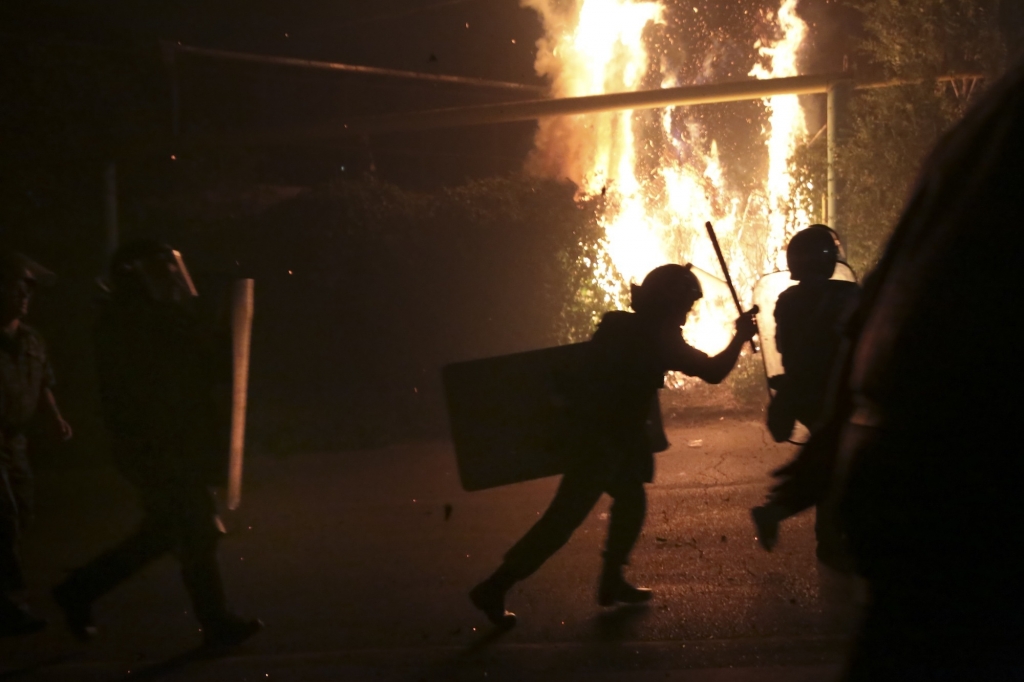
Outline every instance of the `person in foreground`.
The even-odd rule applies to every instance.
[[[190,307],[196,291],[180,254],[159,242],[146,240],[125,244],[114,255],[111,267],[111,296],[102,313],[95,336],[102,405],[117,467],[136,489],[145,516],[136,532],[73,573],[52,591],[72,633],[84,641],[96,634],[92,603],[166,553],[174,552],[181,565],[181,574],[203,632],[204,644],[211,647],[236,645],[261,630],[261,621],[241,618],[228,610],[216,555],[217,543],[223,532],[210,487],[224,482],[226,459],[220,452],[216,411],[212,403],[216,382],[227,381],[230,363],[219,359],[212,334],[200,324]]]
[[[19,540],[32,513],[33,479],[28,457],[25,430],[40,405],[66,441],[72,437],[72,430],[59,411],[53,392],[54,379],[45,344],[39,333],[24,323],[36,283],[50,283],[55,277],[51,272],[19,252],[0,254],[0,637],[31,634],[46,627],[46,622],[29,611],[21,595],[26,588],[19,552]]]
[[[641,285],[632,287],[632,313],[618,310],[605,315],[588,345],[585,367],[567,392],[567,432],[575,455],[547,511],[517,544],[509,550],[499,568],[470,592],[471,602],[499,627],[512,627],[516,616],[505,608],[505,596],[513,585],[529,576],[566,543],[605,492],[613,498],[597,602],[603,606],[646,602],[652,598],[651,590],[631,586],[624,578],[623,569],[642,528],[646,511],[645,483],[653,480],[653,450],[647,428],[648,416],[667,371],[679,371],[714,384],[722,381],[734,368],[743,344],[755,334],[754,312],[745,313],[736,321],[736,335],[726,349],[712,358],[683,341],[680,330],[695,302],[702,297],[701,285],[689,265],[666,264],[651,271]]]
[[[1023,329],[1018,310],[1024,297],[1019,262],[1024,242],[1024,62],[1019,63],[980,99],[926,161],[917,186],[876,270],[866,279],[863,300],[851,324],[852,351],[847,360],[832,426],[815,433],[807,447],[835,447],[839,517],[856,570],[869,584],[869,600],[863,623],[847,664],[846,680],[1024,680],[1024,507],[1019,498],[1024,469],[1019,426],[1024,407],[1017,354]]]

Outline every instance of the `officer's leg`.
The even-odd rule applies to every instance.
[[[178,537],[177,555],[180,562],[183,581],[193,603],[194,611],[201,624],[206,624],[222,618],[227,612],[222,581],[216,555],[217,543],[221,532],[217,522],[215,506],[210,494],[204,487],[198,487],[180,492],[180,515],[176,521]]]
[[[624,475],[617,478],[607,490],[614,499],[610,515],[608,538],[604,555],[604,565],[599,589],[598,600],[601,605],[607,606],[617,602],[630,603],[638,603],[650,600],[653,594],[650,589],[632,587],[626,582],[622,575],[622,567],[628,563],[628,557],[641,532],[646,513],[646,494],[643,483],[635,477]]]
[[[22,589],[24,585],[22,570],[17,547],[20,526],[19,511],[14,490],[10,467],[0,463],[0,593],[5,595],[10,592]]]
[[[584,521],[604,492],[602,482],[587,473],[568,472],[564,477],[548,509],[529,531],[506,553],[503,566],[516,581],[524,579],[536,571],[550,556],[567,543],[573,533]]]
[[[146,510],[146,515],[137,530],[122,542],[104,552],[85,565],[73,571],[66,580],[53,589],[53,597],[64,612],[68,627],[80,639],[87,640],[96,634],[92,614],[92,603],[166,553],[174,549],[178,542],[173,516],[164,496],[147,495],[143,490],[143,505]]]
[[[816,556],[819,561],[832,569],[845,573],[852,573],[853,569],[852,560],[846,547],[839,524],[836,511],[836,502],[832,497],[827,497],[816,505],[815,534],[817,542]]]
[[[227,607],[222,578],[216,554],[218,541],[222,534],[221,526],[217,521],[215,504],[209,491],[203,486],[195,486],[181,492],[178,556],[181,564],[182,579],[191,599],[194,611],[203,629],[205,645],[218,646],[238,644],[259,631],[263,625],[257,620],[245,620],[231,613]]]
[[[524,536],[506,554],[503,563],[494,574],[474,588],[470,595],[473,603],[485,613],[493,623],[506,627],[514,624],[514,615],[504,610],[504,596],[513,584],[531,575],[551,556],[566,543],[596,504],[603,492],[604,483],[583,469],[569,471],[564,475],[557,492],[546,512]]]
[[[3,454],[5,461],[0,466],[0,635],[20,635],[33,633],[45,628],[47,622],[31,613],[24,600],[25,581],[18,546],[32,509],[32,478],[25,453],[16,451]]]

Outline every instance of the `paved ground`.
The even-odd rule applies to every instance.
[[[266,631],[227,657],[206,660],[193,650],[200,638],[172,560],[165,559],[99,603],[97,613],[103,636],[89,647],[80,646],[58,627],[30,638],[0,641],[0,680],[106,680],[129,679],[247,680],[510,680],[526,679],[651,680],[829,680],[836,676],[854,616],[850,583],[818,566],[813,557],[813,514],[796,518],[785,526],[780,547],[768,555],[754,541],[747,510],[764,496],[768,472],[791,456],[793,447],[774,445],[757,422],[720,419],[669,428],[673,449],[659,455],[657,481],[651,485],[648,522],[627,576],[656,590],[658,598],[646,608],[604,610],[594,599],[608,504],[604,500],[564,550],[509,596],[521,624],[499,637],[467,600],[466,591],[495,567],[503,553],[544,510],[558,481],[551,479],[470,494],[461,491],[449,443],[413,444],[357,453],[301,455],[251,461],[243,509],[229,518],[230,533],[220,550],[230,597],[238,611],[263,618]],[[25,545],[36,607],[49,618],[58,618],[45,593],[65,572],[125,534],[137,519],[130,490],[110,472],[46,472],[40,473],[38,518]]]

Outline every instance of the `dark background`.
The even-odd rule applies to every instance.
[[[359,239],[331,241],[332,225],[389,225],[408,237],[421,228],[423,258],[439,259],[449,241],[467,238],[450,221],[474,222],[473,212],[443,193],[445,187],[518,173],[532,143],[533,123],[380,136],[295,146],[183,146],[171,139],[171,80],[158,46],[162,39],[209,47],[542,85],[533,72],[534,46],[542,31],[535,13],[510,0],[260,1],[40,1],[2,4],[0,15],[0,242],[28,252],[62,276],[57,288],[40,294],[31,317],[52,344],[66,416],[79,428],[75,445],[39,456],[45,461],[100,461],[103,457],[88,336],[96,313],[94,278],[102,273],[108,243],[104,224],[105,172],[115,162],[120,237],[155,233],[180,245],[200,278],[257,276],[257,338],[277,338],[255,347],[254,391],[281,399],[264,403],[268,413],[287,409],[306,415],[305,426],[281,427],[256,439],[257,447],[274,451],[371,443],[412,434],[444,432],[435,373],[438,363],[490,352],[508,352],[554,341],[543,322],[558,315],[557,276],[549,272],[551,245],[521,226],[538,220],[528,215],[488,227],[493,239],[476,236],[482,253],[535,253],[490,269],[466,270],[456,292],[479,287],[492,293],[453,313],[458,295],[438,287],[420,299],[399,294],[425,286],[408,263],[381,256],[373,273],[359,267],[375,255],[352,251]],[[295,128],[338,120],[339,116],[504,101],[523,96],[510,91],[222,62],[182,55],[176,65],[181,91],[181,131],[212,136],[240,131]],[[839,70],[845,55],[856,69],[857,16],[852,10],[829,0],[803,0],[800,10],[812,26],[805,72]],[[698,2],[709,40],[681,53],[682,71],[693,70],[712,48],[722,57],[715,76],[736,79],[729,56],[749,54],[753,37],[744,32],[736,3]],[[402,189],[384,218],[328,221],[317,197],[336,196],[348,180]],[[332,390],[299,397],[308,379],[332,362],[392,367],[355,378],[341,370],[331,378]],[[435,397],[429,408],[378,409],[407,402],[406,388],[420,388],[413,372],[425,374]],[[519,180],[481,190],[505,211],[530,189]],[[332,272],[331,254],[346,252],[348,275],[327,284],[321,274]],[[571,190],[546,187],[553,215],[571,205]],[[432,336],[429,361],[403,364],[421,336]],[[1022,9],[1015,3],[1003,3],[1008,33],[1020,36]],[[491,320],[484,332],[476,319],[512,311],[508,328]],[[284,278],[286,270],[301,270],[306,262],[319,264],[308,279]],[[346,345],[333,342],[355,326],[366,332]],[[754,13],[777,4],[758,0],[749,4]],[[440,325],[455,331],[425,335],[423,329]],[[354,318],[338,310],[339,304],[364,311]],[[469,254],[446,269],[480,261]],[[414,197],[442,196],[426,207]],[[371,401],[372,386],[385,386]],[[398,421],[420,424],[411,430]]]

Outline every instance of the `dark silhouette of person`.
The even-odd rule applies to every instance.
[[[19,540],[31,516],[34,494],[33,477],[28,458],[25,429],[41,405],[57,427],[64,440],[71,439],[72,430],[61,414],[53,393],[54,377],[44,340],[38,332],[23,322],[28,313],[32,295],[38,283],[49,283],[55,279],[54,274],[21,253],[10,252],[0,255],[0,637],[30,634],[45,628],[47,622],[31,613],[24,601],[25,580],[19,553]]]
[[[72,573],[52,591],[72,633],[84,641],[97,634],[91,608],[95,601],[163,555],[173,551],[181,565],[181,574],[208,647],[238,644],[262,629],[261,621],[241,618],[228,610],[216,555],[218,541],[223,532],[210,487],[224,482],[227,460],[220,452],[221,431],[213,398],[215,384],[230,381],[230,352],[218,353],[222,345],[190,309],[196,291],[180,253],[158,242],[145,239],[125,244],[114,254],[111,267],[111,293],[97,326],[95,342],[103,411],[117,468],[136,487],[145,518],[130,537]]]
[[[868,584],[869,602],[845,672],[846,680],[1024,680],[1024,505],[1020,501],[1024,469],[1019,423],[1024,410],[1017,350],[1023,329],[1017,309],[1024,297],[1019,262],[1024,244],[1024,61],[987,90],[924,163],[915,189],[877,267],[865,281],[863,299],[848,328],[851,342],[831,423],[813,435],[807,447],[835,450],[838,515],[855,568]]]
[[[860,289],[856,283],[832,279],[840,254],[840,245],[835,232],[825,225],[813,225],[795,234],[787,246],[787,262],[792,279],[799,283],[780,294],[775,306],[776,346],[782,358],[784,373],[769,380],[776,393],[768,409],[768,427],[776,442],[788,441],[798,420],[813,433],[819,427],[841,345],[844,323],[859,299]],[[773,473],[780,481],[773,489],[766,504],[751,510],[760,544],[769,552],[776,545],[780,522],[816,505],[817,556],[823,563],[839,568],[846,568],[845,556],[830,506],[822,504],[829,486],[828,463],[812,459],[815,450],[805,450],[789,464]]]
[[[508,552],[499,568],[470,592],[471,602],[499,627],[512,627],[516,616],[505,609],[505,595],[514,584],[532,574],[569,539],[605,492],[613,498],[597,602],[603,606],[646,602],[652,598],[651,590],[632,586],[623,577],[623,568],[642,528],[646,510],[645,482],[653,480],[653,450],[647,428],[648,415],[667,371],[679,371],[714,384],[722,381],[733,369],[743,345],[756,331],[752,313],[746,313],[737,320],[735,337],[726,349],[712,358],[686,344],[680,330],[694,304],[702,295],[701,285],[689,266],[670,264],[653,269],[639,286],[632,285],[632,312],[620,311],[606,313],[589,343],[584,370],[567,393],[567,431],[576,458],[564,474],[554,499],[540,520]]]

